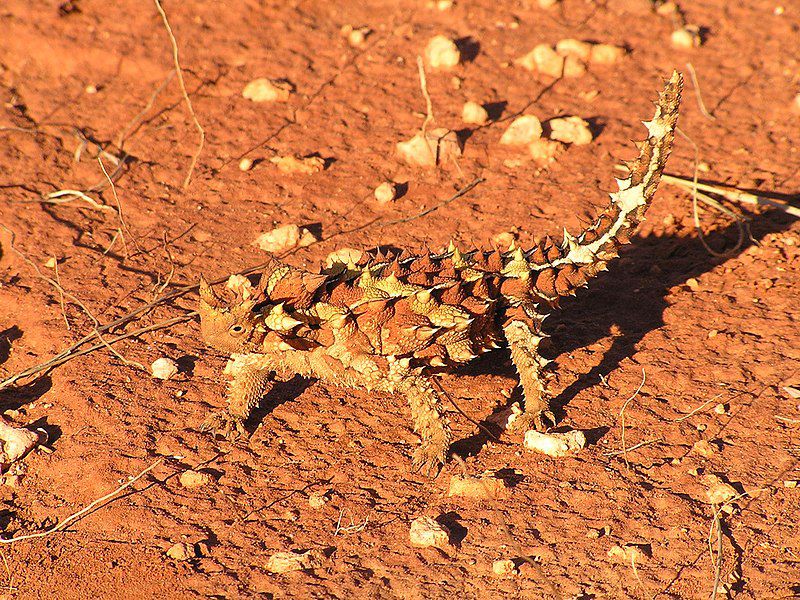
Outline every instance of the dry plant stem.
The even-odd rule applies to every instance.
[[[175,68],[182,94],[199,135],[199,143],[196,151],[193,156],[185,179],[183,183],[183,189],[188,188],[192,175],[199,157],[203,149],[205,140],[205,132],[198,120],[187,92],[179,59],[177,42],[174,35],[166,14],[161,5],[160,0],[154,0],[157,9],[160,14],[169,37],[172,46]]]
[[[0,224],[5,229],[10,233],[11,237],[9,246],[21,259],[34,269],[37,275],[56,289],[60,295],[65,296],[82,309],[92,322],[96,337],[122,362],[127,366],[132,366],[147,371],[145,367],[139,363],[125,358],[108,344],[98,329],[100,325],[98,320],[84,304],[80,299],[63,289],[60,283],[43,274],[36,264],[16,247],[14,243],[16,238],[15,233],[4,225]],[[0,383],[0,389],[2,389],[4,382]]]
[[[627,448],[625,438],[626,428],[624,412],[628,405],[640,392],[646,380],[646,374],[644,368],[642,370],[642,380],[636,390],[625,402],[622,407],[620,412],[621,426],[621,437],[622,453],[626,467],[628,470],[630,467],[627,455]],[[634,567],[634,573],[635,571],[635,565]]]
[[[113,207],[99,203],[81,191],[65,189],[56,191],[42,196],[41,202],[48,204],[54,204],[58,205],[65,204],[74,200],[79,199],[85,201],[94,208],[104,211],[116,212]]]
[[[134,134],[140,125],[139,120],[151,110],[158,96],[171,81],[177,72],[173,69],[171,69],[164,81],[159,85],[150,97],[144,108],[135,116],[127,124],[117,138],[116,142],[116,146],[121,149],[129,137]]]
[[[655,439],[647,440],[636,444],[623,450],[613,451],[603,453],[604,456],[616,456],[630,452],[639,448],[663,441],[663,438],[657,438]]]
[[[681,187],[690,190],[694,188],[707,192],[720,195],[731,201],[760,206],[766,206],[778,209],[794,216],[800,217],[800,208],[790,206],[769,198],[741,190],[734,187],[725,187],[695,182],[690,179],[670,174],[665,173],[661,175],[663,182]]]
[[[694,409],[690,412],[678,418],[674,419],[674,422],[681,422],[687,419],[701,411],[710,404],[719,398],[724,394],[720,393],[705,402],[698,407]]]
[[[707,118],[711,120],[717,120],[714,116],[709,113],[703,101],[695,69],[691,62],[687,62],[686,65],[690,75],[699,107],[702,114]]]
[[[118,494],[134,484],[161,463],[163,462],[164,458],[160,458],[153,463],[127,482],[108,494],[94,501],[79,511],[69,516],[52,527],[44,531],[5,539],[0,539],[0,543],[5,544],[10,544],[19,541],[44,537],[51,534],[65,529],[67,525],[79,519],[97,507],[108,501]]]
[[[70,331],[71,327],[68,320],[66,315],[65,308],[64,295],[63,290],[60,284],[60,278],[58,270],[58,263],[57,258],[53,255],[55,280],[58,285],[59,298],[59,302],[62,314],[65,324],[67,330]]]
[[[426,116],[421,128],[422,137],[432,154],[434,154],[431,148],[430,142],[427,137],[426,133],[428,125],[434,120],[432,108],[432,102],[427,87],[427,82],[422,57],[418,55],[417,58],[417,63],[421,90],[426,103]],[[437,164],[438,162],[438,150],[435,154]]]
[[[101,169],[107,180],[111,188],[117,207],[117,211],[121,227],[120,232],[123,230],[129,234],[134,244],[138,250],[138,245],[130,230],[124,220],[120,199],[119,199],[114,182],[107,172],[100,156],[98,156],[97,159]],[[123,246],[127,251],[127,245],[125,242],[124,234],[122,237]]]
[[[720,516],[720,511],[715,510],[711,528],[710,537],[712,536],[715,528],[717,535],[717,550],[716,561],[714,558],[714,553],[709,540],[709,549],[714,566],[714,579],[712,591],[710,596],[710,600],[716,600],[721,574],[723,546],[723,539]]]

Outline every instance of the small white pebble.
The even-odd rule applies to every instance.
[[[213,481],[213,476],[209,473],[204,471],[188,470],[180,474],[179,479],[180,484],[185,488],[195,488],[207,485]]]
[[[431,517],[424,516],[414,519],[411,524],[409,534],[409,538],[412,545],[418,547],[435,547],[441,549],[448,549],[450,546],[450,533],[448,529]]]
[[[289,174],[297,173],[304,174],[311,174],[323,171],[325,168],[325,160],[321,157],[317,156],[299,157],[291,155],[285,156],[275,156],[270,158],[270,162],[276,165],[279,171]]]
[[[526,145],[541,137],[542,133],[542,125],[539,119],[534,115],[522,115],[514,120],[509,126],[500,138],[500,144],[509,145]]]
[[[308,496],[308,500],[309,506],[314,509],[319,509],[323,507],[328,501],[328,492],[323,492],[319,493],[314,493]]]
[[[425,49],[424,54],[426,62],[431,68],[445,70],[450,69],[459,64],[461,57],[460,52],[454,42],[445,36],[441,35],[437,35],[430,40]]]
[[[275,80],[264,78],[258,78],[248,83],[245,87],[242,92],[243,97],[254,102],[287,102],[295,87],[289,82],[285,80]]]
[[[553,140],[576,145],[585,145],[591,143],[593,139],[593,135],[589,126],[588,122],[576,116],[570,116],[551,119],[546,123],[550,130],[549,138]]]
[[[582,431],[574,430],[563,433],[541,433],[534,430],[530,430],[526,432],[524,439],[524,448],[540,452],[552,457],[563,457],[576,454],[586,446],[586,440],[585,435]]]
[[[396,143],[397,154],[409,165],[430,168],[453,161],[461,156],[461,147],[459,139],[455,132],[444,128],[435,128],[427,131],[424,139],[421,131],[409,140]]]
[[[735,488],[714,474],[709,474],[702,477],[706,486],[706,496],[709,503],[714,504],[723,504],[729,502],[739,494]]]
[[[90,95],[95,94],[98,92],[98,88],[94,85],[90,84],[91,85],[87,85],[85,89],[85,93],[90,94]]]
[[[318,240],[309,230],[300,227],[294,224],[279,227],[271,231],[261,234],[252,244],[267,252],[277,252],[295,247],[304,247],[312,244]]]
[[[395,183],[391,182],[384,182],[379,184],[374,191],[374,198],[380,203],[389,203],[396,199],[397,195],[397,187]]]
[[[798,481],[796,480],[785,480],[783,483],[784,487],[787,488],[793,489],[798,487]]]
[[[483,125],[488,121],[489,117],[488,113],[484,107],[478,103],[471,101],[467,101],[462,108],[462,121],[467,124],[472,124]]]
[[[164,380],[168,380],[175,376],[179,371],[179,366],[175,361],[169,358],[163,357],[155,360],[151,365],[151,373],[153,377]]]
[[[625,544],[623,545],[613,545],[608,552],[608,557],[614,559],[629,565],[632,563],[643,563],[647,557],[638,545],[629,544]]]
[[[197,553],[194,546],[184,542],[180,542],[175,544],[166,551],[166,555],[176,561],[186,561],[197,557]]]
[[[519,573],[514,562],[509,559],[501,559],[493,561],[492,566],[492,570],[495,575],[504,576],[515,575]]]
[[[728,410],[728,406],[726,404],[720,403],[714,407],[714,411],[716,414],[723,415],[727,414]]]
[[[687,25],[682,28],[673,31],[671,35],[671,41],[673,46],[680,49],[689,49],[701,46],[702,40],[699,32],[699,28],[695,25]]]
[[[249,171],[253,167],[254,161],[251,159],[246,157],[241,159],[238,165],[239,169],[244,172]]]
[[[50,257],[44,264],[45,267],[53,269],[57,267],[57,261],[55,257]]]

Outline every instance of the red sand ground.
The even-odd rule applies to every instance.
[[[119,498],[57,534],[1,547],[0,588],[4,598],[172,597],[355,598],[708,598],[715,578],[708,540],[713,518],[702,477],[715,472],[746,494],[723,519],[721,578],[738,598],[789,598],[800,594],[799,490],[783,486],[798,474],[799,403],[783,387],[800,384],[797,291],[800,281],[800,224],[775,210],[752,214],[752,244],[723,259],[708,255],[692,226],[690,198],[663,184],[640,235],[608,272],[550,321],[559,375],[553,386],[569,427],[594,430],[593,445],[575,458],[556,460],[523,452],[516,443],[483,443],[470,421],[450,412],[469,473],[501,468],[514,484],[505,500],[480,501],[446,497],[449,479],[463,468],[452,462],[434,482],[408,473],[415,441],[405,405],[387,397],[295,381],[277,388],[257,414],[250,439],[231,444],[196,432],[207,411],[224,403],[223,358],[202,346],[195,321],[127,340],[114,346],[128,360],[148,364],[160,355],[179,359],[184,371],[165,383],[101,350],[0,392],[0,407],[17,422],[48,429],[53,452],[28,455],[17,487],[0,486],[4,534],[40,531],[107,493],[160,457],[170,457]],[[671,70],[693,63],[711,119],[702,114],[689,78],[680,124],[708,168],[702,178],[766,192],[792,194],[800,188],[800,117],[789,108],[800,88],[799,7],[760,0],[685,2],[686,18],[707,28],[703,47],[688,52],[670,47],[671,22],[652,13],[646,2],[568,0],[551,12],[532,2],[465,1],[441,13],[419,1],[375,2],[166,2],[194,107],[208,137],[189,189],[180,188],[198,139],[174,79],[147,105],[172,68],[169,40],[153,3],[76,0],[65,4],[9,0],[0,5],[0,222],[16,233],[16,246],[47,276],[56,274],[43,263],[56,256],[60,283],[104,324],[152,300],[160,289],[195,283],[201,272],[217,278],[265,260],[251,241],[280,223],[315,224],[324,241],[289,255],[291,263],[315,265],[336,247],[444,245],[452,237],[466,245],[518,226],[521,240],[578,228],[611,189],[614,163],[632,154],[628,140],[642,137],[654,93]],[[77,303],[65,298],[66,329],[57,292],[12,252],[4,231],[0,293],[1,377],[44,361],[93,329]],[[495,103],[500,122],[470,132],[459,167],[427,172],[402,167],[393,146],[419,129],[424,109],[414,58],[438,32],[465,40],[475,56],[449,73],[427,73],[437,125],[461,129],[460,110],[466,100]],[[571,148],[548,170],[503,164],[523,154],[496,143],[512,115],[524,109],[543,119],[570,113],[590,119],[598,135],[591,145]],[[625,44],[631,51],[617,66],[592,66],[584,77],[555,82],[510,64],[535,45],[570,37]],[[441,382],[468,416],[480,420],[505,403],[515,377],[507,355],[500,351]],[[116,182],[127,249],[117,235],[122,219],[77,200],[60,206],[39,202],[38,195],[60,189],[86,189],[103,181],[94,141],[113,153],[121,135],[132,160]],[[420,514],[438,517],[453,527],[458,547],[447,553],[409,547],[409,521]],[[287,104],[258,105],[240,97],[244,84],[257,77],[287,77],[298,89]],[[325,548],[326,564],[312,571],[273,576],[265,566],[274,551]],[[326,171],[312,175],[282,175],[267,159],[276,154],[318,154],[330,161]],[[707,243],[719,250],[734,248],[737,228],[711,212],[701,212]],[[477,176],[487,179],[469,195],[407,224],[386,224],[431,207]],[[183,314],[195,305],[191,294],[154,310],[126,330]],[[408,193],[383,207],[370,197],[376,184],[390,178],[408,182]],[[680,136],[668,171],[691,176],[696,150]],[[176,475],[198,465],[211,470],[216,482],[199,489],[183,489]],[[366,25],[375,30],[364,49],[352,49],[338,33],[343,24]],[[647,555],[633,566],[607,557],[612,545],[640,544]],[[198,544],[199,558],[177,563],[164,552],[180,540]],[[621,457],[620,409],[641,383],[646,380],[625,411],[626,445],[651,442]],[[519,575],[493,576],[492,560],[516,559]],[[700,439],[718,447],[708,458],[692,450]],[[236,168],[244,155],[263,160],[247,173]],[[106,187],[89,195],[113,207],[116,200]],[[312,509],[307,497],[325,491],[330,501]],[[79,131],[93,142],[75,160]],[[594,540],[586,533],[608,525],[611,533]]]

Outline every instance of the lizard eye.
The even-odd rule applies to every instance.
[[[235,335],[239,335],[243,333],[245,328],[241,325],[236,324],[230,327],[229,332]]]

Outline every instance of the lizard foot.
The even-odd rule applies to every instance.
[[[526,411],[519,415],[513,420],[508,429],[512,433],[523,433],[531,429],[535,429],[540,432],[544,432],[548,429],[556,424],[556,420],[554,414],[550,409],[536,411]]]
[[[437,476],[445,462],[446,458],[446,446],[435,444],[428,441],[423,441],[422,444],[414,453],[412,464],[412,470],[417,473],[429,478],[433,478]]]
[[[231,414],[226,411],[219,411],[210,414],[199,428],[201,432],[210,432],[216,435],[219,435],[228,439],[234,439],[240,435],[246,435],[246,431],[244,427],[244,420]]]

